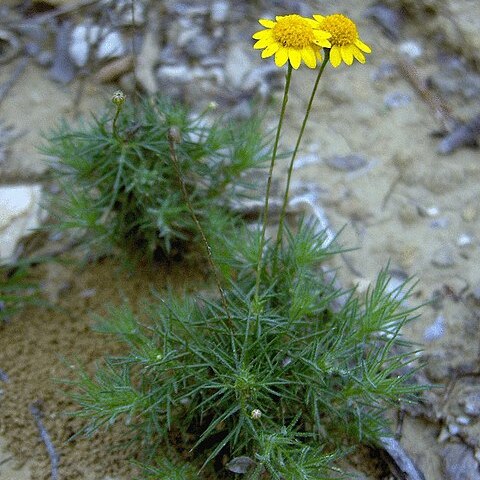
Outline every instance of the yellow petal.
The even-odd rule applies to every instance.
[[[365,63],[365,57],[361,51],[355,46],[353,46],[352,49],[353,56],[361,63]]]
[[[287,62],[288,58],[288,51],[287,49],[282,47],[283,48],[279,48],[275,54],[275,62],[276,66],[281,67]]]
[[[270,44],[261,54],[261,57],[264,58],[270,57],[271,56],[275,53],[277,52],[280,47],[281,46],[277,43],[272,43],[274,44]]]
[[[321,23],[324,19],[325,17],[319,14],[314,14],[313,17],[317,22]]]
[[[288,51],[288,55],[290,62],[292,66],[295,70],[298,69],[301,63],[302,57],[300,50],[293,48],[289,48]]]
[[[308,18],[304,18],[304,20],[308,23],[310,27],[314,28],[318,28],[319,27],[318,22],[312,19]]]
[[[361,39],[356,39],[354,43],[359,49],[366,53],[371,53],[371,48],[360,40]]]
[[[338,67],[341,63],[342,59],[341,58],[340,50],[338,46],[333,46],[330,51],[330,61],[333,67]]]
[[[276,22],[273,21],[268,19],[259,19],[258,22],[263,26],[266,28],[272,28],[275,26]]]
[[[340,46],[341,56],[342,58],[347,65],[352,65],[353,61],[353,57],[352,46],[350,45]]]
[[[262,30],[257,32],[252,35],[252,38],[257,39],[265,38],[267,37],[271,37],[272,35],[272,31],[269,29],[265,30]]]
[[[261,49],[265,48],[270,45],[272,43],[270,39],[261,39],[256,42],[253,47],[255,49]]]
[[[311,47],[306,47],[301,50],[301,55],[307,67],[314,69],[316,67],[317,63],[316,59],[315,50]]]
[[[314,43],[320,47],[326,48],[330,48],[332,44],[328,41],[327,36],[328,38],[332,35],[330,33],[321,31],[322,30],[315,30],[314,33],[315,39]]]

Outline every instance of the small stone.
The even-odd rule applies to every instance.
[[[199,35],[187,42],[186,48],[187,52],[190,57],[195,59],[199,59],[208,55],[211,54],[215,47],[215,43],[213,39],[206,35]]]
[[[457,239],[457,246],[462,247],[468,247],[472,245],[473,243],[473,237],[470,235],[466,233],[463,233],[459,235]]]
[[[453,423],[452,423],[448,425],[448,430],[450,434],[450,435],[454,436],[458,434],[460,432],[460,428],[457,424]]]
[[[438,315],[435,319],[433,323],[425,329],[424,334],[424,341],[429,342],[436,340],[440,338],[444,335],[445,331],[445,317],[442,315]]]
[[[480,473],[478,464],[471,449],[465,445],[460,443],[452,443],[445,447],[442,452],[443,467],[445,475],[445,480],[480,480]]]
[[[413,60],[419,58],[423,53],[423,49],[421,45],[416,41],[412,40],[408,40],[401,43],[399,47],[399,52]]]
[[[430,223],[430,227],[434,229],[444,229],[448,227],[450,222],[448,218],[446,217],[442,217],[435,219]]]
[[[229,2],[223,0],[219,0],[212,3],[210,12],[211,20],[216,23],[224,23],[228,19],[229,15],[230,6]]]
[[[467,394],[462,400],[464,407],[464,412],[468,415],[473,416],[471,417],[476,417],[480,416],[480,391],[475,391]]]
[[[309,154],[300,155],[300,156],[296,158],[294,165],[294,170],[300,169],[304,167],[312,165],[317,164],[320,162],[320,158],[318,154],[314,153],[307,153]]]
[[[455,252],[452,247],[448,245],[444,245],[436,250],[433,254],[431,262],[435,267],[440,268],[450,268],[456,265]]]
[[[364,167],[368,164],[368,159],[361,155],[355,154],[348,155],[336,155],[332,157],[328,157],[324,160],[327,165],[332,168],[343,171],[354,171]]]
[[[393,93],[386,94],[384,98],[384,103],[386,107],[392,109],[407,106],[412,100],[410,95],[406,93],[400,92],[391,92]]]
[[[457,424],[464,426],[468,425],[470,424],[470,420],[468,417],[464,416],[458,416],[456,419]]]
[[[228,50],[226,57],[227,59],[225,67],[226,82],[234,89],[238,89],[243,90],[243,83],[252,66],[251,62],[252,56],[247,54],[244,47],[235,42]]]
[[[419,205],[417,208],[419,215],[423,217],[428,217],[433,218],[439,216],[440,212],[440,211],[437,206],[425,207]]]
[[[184,64],[180,64],[176,65],[165,65],[159,68],[157,72],[160,81],[165,81],[169,83],[174,83],[185,84],[190,82],[193,78],[192,73],[188,66]]]

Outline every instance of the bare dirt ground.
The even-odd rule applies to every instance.
[[[480,392],[478,359],[480,342],[480,237],[479,206],[480,150],[462,146],[446,156],[437,152],[440,139],[432,134],[442,129],[442,123],[432,108],[432,102],[415,88],[428,78],[452,78],[453,91],[430,90],[444,96],[447,105],[457,117],[466,120],[479,113],[479,95],[469,99],[461,89],[462,73],[455,77],[447,63],[440,62],[437,40],[424,38],[419,19],[408,19],[400,40],[393,41],[384,36],[377,23],[364,16],[367,3],[341,1],[334,8],[357,19],[362,39],[374,48],[365,65],[326,70],[306,133],[295,173],[295,188],[318,192],[319,201],[334,231],[343,230],[340,238],[342,245],[358,248],[346,255],[347,262],[339,262],[340,277],[346,286],[357,285],[362,292],[387,264],[395,280],[412,276],[418,281],[411,304],[426,303],[419,319],[407,327],[405,335],[423,346],[424,379],[441,387],[430,392],[419,407],[406,407],[399,431],[402,445],[424,474],[426,480],[480,478],[477,461],[480,450]],[[68,377],[73,359],[93,368],[96,358],[119,347],[91,332],[91,312],[103,312],[106,304],[129,299],[133,305],[148,294],[150,284],[160,289],[171,280],[180,288],[199,274],[176,266],[153,273],[131,275],[112,259],[80,266],[54,264],[38,268],[34,273],[54,305],[53,309],[28,308],[0,329],[0,368],[8,374],[9,382],[0,384],[0,480],[24,480],[49,478],[50,463],[28,406],[39,401],[45,425],[61,456],[60,479],[80,479],[133,478],[134,473],[123,453],[110,450],[121,433],[121,428],[89,439],[78,438],[67,444],[67,440],[80,426],[80,422],[63,414],[74,407],[54,379]],[[63,117],[71,118],[78,81],[62,87],[48,78],[46,69],[30,63],[0,105],[0,119],[27,133],[11,143],[6,163],[0,166],[0,183],[29,181],[46,171],[37,149],[41,132]],[[283,146],[292,149],[315,74],[305,69],[294,75]],[[100,85],[88,77],[79,111],[96,111],[115,89],[115,84]],[[407,56],[400,48],[403,40],[415,41],[421,51],[413,63],[416,72],[413,81],[398,60]],[[9,79],[19,60],[13,60],[0,69],[0,84]],[[255,25],[244,24],[235,31],[246,34],[242,40],[248,50]],[[274,107],[267,122],[274,127],[276,119]],[[460,51],[451,55],[462,60]],[[257,51],[248,53],[257,60]]]

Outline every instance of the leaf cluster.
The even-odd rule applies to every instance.
[[[206,298],[176,297],[160,298],[146,309],[144,318],[139,319],[128,306],[112,308],[107,316],[98,321],[97,330],[113,335],[128,347],[125,356],[105,358],[92,378],[85,374],[76,382],[76,399],[81,408],[77,414],[88,418],[87,432],[91,433],[125,417],[154,458],[160,441],[168,441],[172,431],[179,431],[206,465],[225,455],[231,460],[240,456],[253,460],[246,478],[257,479],[266,473],[273,479],[326,479],[333,460],[359,442],[374,443],[386,433],[385,408],[401,401],[412,401],[422,388],[411,381],[416,351],[400,335],[401,327],[416,316],[416,309],[403,307],[410,292],[407,284],[390,291],[388,274],[383,270],[363,301],[354,291],[341,290],[318,265],[339,251],[325,245],[325,235],[316,233],[316,226],[301,223],[297,232],[287,232],[284,246],[266,245],[257,296],[255,259],[260,233],[245,230],[243,235],[225,237],[222,260],[223,269],[228,273],[227,308],[219,301]]]
[[[19,261],[11,265],[0,265],[0,323],[9,319],[14,314],[20,310],[25,306],[29,304],[41,304],[39,293],[39,285],[35,282],[28,278],[30,265],[28,261]]]
[[[199,236],[179,187],[179,180],[170,155],[168,133],[171,127],[178,129],[182,138],[176,148],[179,165],[194,212],[208,233],[211,222],[220,223],[217,218],[232,217],[231,206],[240,196],[251,194],[252,183],[247,174],[260,167],[269,153],[257,119],[246,122],[207,121],[207,111],[200,115],[193,115],[187,108],[160,97],[145,100],[137,107],[126,102],[113,128],[111,112],[73,129],[65,123],[50,134],[42,151],[56,160],[51,164],[64,194],[53,200],[50,210],[58,220],[55,229],[75,229],[89,233],[93,244],[103,247],[112,246],[135,257],[160,258],[182,255],[189,245],[195,244]]]

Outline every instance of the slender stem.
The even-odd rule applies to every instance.
[[[232,324],[232,319],[229,310],[225,292],[221,284],[215,263],[213,259],[211,248],[201,225],[190,201],[177,157],[175,143],[180,142],[180,132],[173,127],[169,131],[168,138],[170,153],[170,157],[174,166],[182,191],[183,196],[189,210],[191,216],[200,234],[206,250],[208,261],[214,277],[222,302],[230,327]]]
[[[329,50],[325,50],[324,60],[320,68],[312,91],[301,128],[297,140],[291,159],[288,171],[286,188],[283,201],[278,228],[276,244],[276,249],[280,248],[282,241],[284,224],[288,202],[289,191],[293,167],[304,132],[318,86],[320,79],[329,59]]]
[[[117,105],[116,110],[112,125],[112,132],[115,137],[118,138],[117,126],[116,123],[123,106],[123,104],[119,104],[121,105]]]
[[[270,192],[274,167],[277,154],[278,146],[286,107],[288,100],[288,94],[292,71],[292,67],[289,61],[286,77],[286,80],[282,104],[276,135],[274,143],[268,177],[262,225],[261,237],[258,249],[256,279],[255,294],[255,298],[258,302],[262,261],[262,256],[265,240],[265,235],[268,217]]]

